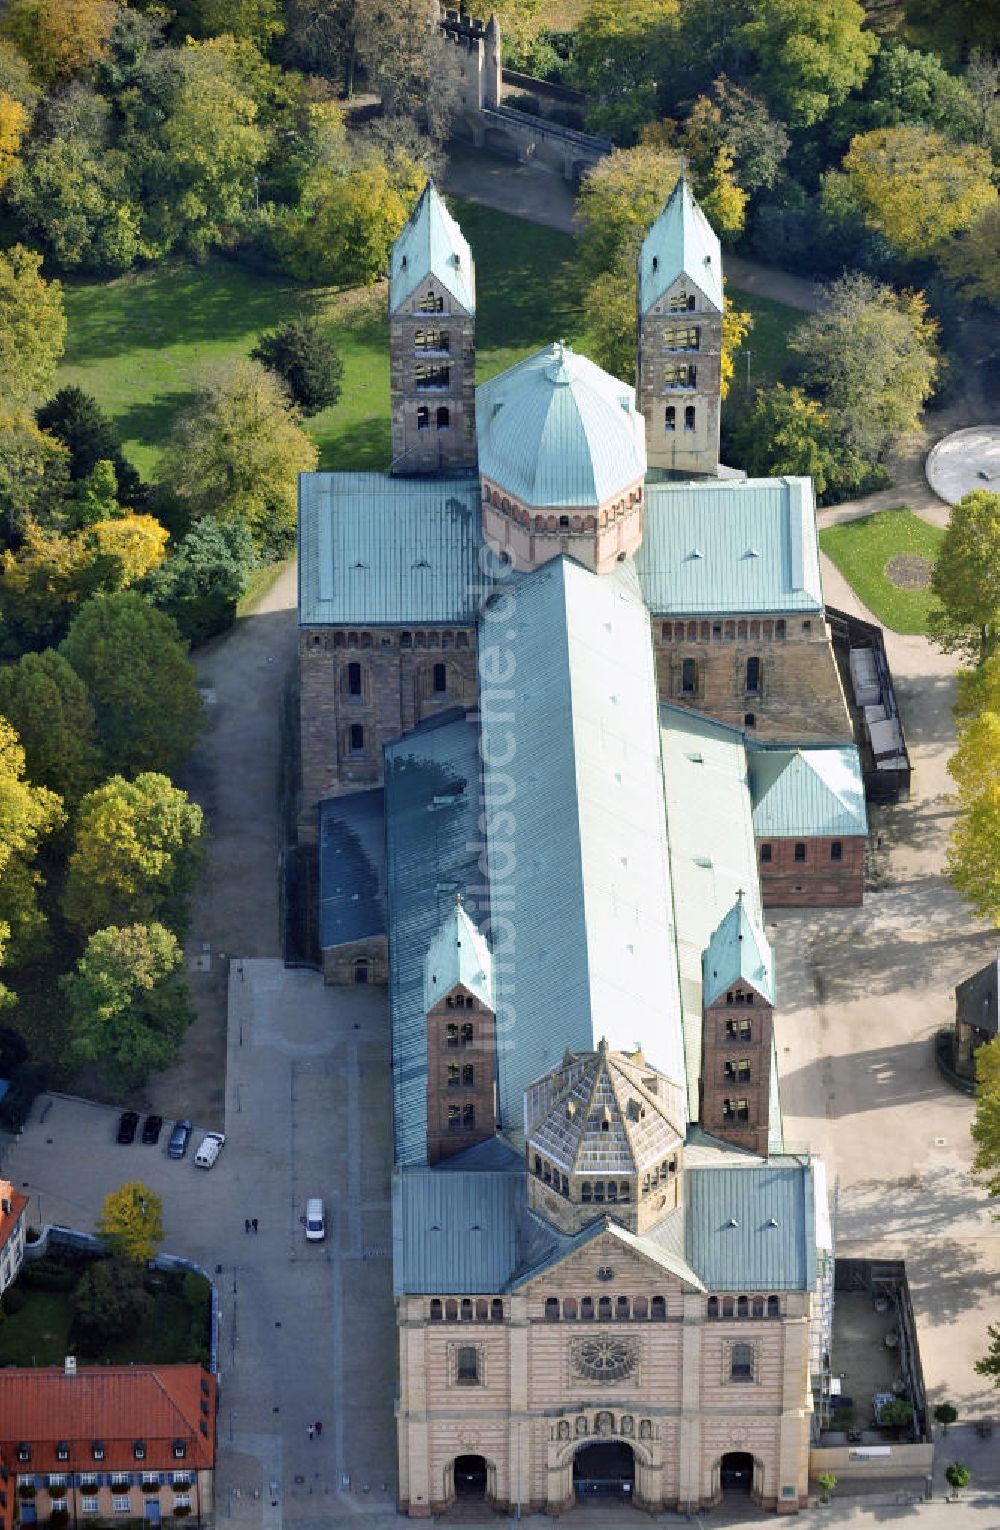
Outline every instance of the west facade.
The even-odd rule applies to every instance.
[[[502,1508],[562,1512],[588,1493],[613,1493],[651,1509],[708,1507],[735,1486],[781,1512],[806,1502],[813,1398],[827,1339],[832,1254],[823,1164],[785,1150],[773,1019],[782,995],[764,925],[764,903],[860,897],[866,817],[851,729],[826,625],[811,484],[806,479],[746,480],[718,464],[722,272],[719,244],[683,180],[644,242],[638,278],[639,352],[636,390],[556,342],[474,390],[475,280],[467,243],[429,185],[393,253],[389,294],[394,456],[390,474],[304,475],[300,492],[300,627],[304,829],[320,824],[321,927],[333,981],[387,981],[392,1031],[394,1280],[400,1348],[398,1427],[401,1508],[429,1516],[466,1495]],[[776,849],[804,842],[813,874],[789,882]]]

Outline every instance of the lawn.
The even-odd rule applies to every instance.
[[[901,588],[886,572],[893,559],[905,560],[894,571],[896,579],[927,577],[945,533],[903,508],[897,508],[823,529],[819,542],[861,600],[884,625],[900,633],[926,634],[929,613],[935,601],[928,586],[921,588]]]
[[[93,394],[119,425],[129,457],[146,476],[152,473],[176,412],[189,402],[198,369],[249,354],[259,334],[304,306],[327,319],[344,359],[344,387],[340,403],[309,420],[324,469],[385,468],[389,454],[389,380],[384,288],[343,293],[330,289],[306,288],[250,270],[236,262],[214,259],[201,266],[173,265],[103,283],[69,283],[65,290],[69,338],[58,384],[74,384]],[[454,207],[472,248],[477,268],[477,377],[483,381],[554,338],[585,347],[586,329],[580,295],[570,264],[574,248],[573,236],[520,220],[474,203],[461,202]],[[754,386],[776,375],[784,361],[784,336],[799,317],[793,310],[733,290],[734,302],[755,312],[751,365]],[[745,375],[742,357],[737,362],[737,378]]]

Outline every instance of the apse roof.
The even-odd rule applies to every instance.
[[[772,950],[760,926],[751,915],[741,889],[736,901],[713,933],[703,957],[703,1007],[709,1006],[733,983],[742,980],[750,985],[771,1005],[775,1004],[774,966]]]
[[[648,481],[646,488],[644,540],[634,559],[646,602],[653,616],[821,612],[823,600],[812,484],[809,478],[787,477],[778,479],[716,480],[692,482]]]
[[[529,507],[596,506],[606,503],[645,474],[645,423],[635,407],[635,390],[561,343],[548,346],[477,388],[476,405],[479,463],[481,474]]]
[[[433,181],[429,179],[409,219],[393,245],[390,258],[389,311],[394,313],[426,276],[432,275],[469,314],[475,312],[475,270],[470,248],[459,226],[449,212]]]
[[[651,227],[641,247],[639,266],[639,311],[644,314],[666,293],[678,277],[686,276],[720,313],[723,308],[723,276],[721,250],[718,238],[694,197],[686,177],[682,176],[678,181],[663,210]]]
[[[868,828],[865,794],[858,752],[855,746],[843,746],[787,748],[756,746],[748,739],[747,754],[755,833],[761,838],[865,836]]]

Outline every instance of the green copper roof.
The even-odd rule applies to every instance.
[[[523,1165],[519,1162],[514,1172],[466,1171],[444,1172],[440,1169],[412,1168],[394,1173],[392,1181],[394,1294],[487,1295],[502,1292],[517,1268],[526,1195]]]
[[[759,926],[763,923],[743,736],[740,731],[666,703],[660,707],[660,738],[675,919],[690,1116],[697,1116],[701,1067],[702,1013],[702,956],[721,920],[736,900],[740,887],[745,891],[747,905]]]
[[[647,604],[653,616],[684,615],[821,612],[823,601],[812,483],[807,477],[726,482],[651,482],[647,484],[644,541],[634,560]]]
[[[742,980],[751,986],[772,1006],[775,1002],[773,953],[762,929],[749,913],[743,895],[738,895],[737,900],[713,933],[703,956],[703,1006],[709,1006],[736,981]]]
[[[475,272],[470,248],[459,227],[448,211],[432,180],[428,180],[410,218],[393,245],[390,260],[389,311],[393,314],[425,277],[430,275],[470,314],[475,312]]]
[[[458,986],[462,986],[489,1008],[493,1009],[492,958],[487,943],[466,912],[457,896],[428,950],[424,964],[424,1004],[426,1012]]]
[[[483,759],[496,765],[484,771],[493,930],[503,931],[503,960],[495,943],[500,1097],[503,1132],[516,1143],[523,1130],[523,1094],[528,1085],[559,1063],[565,1051],[594,1051],[603,1036],[615,1051],[642,1049],[651,1063],[680,1084],[683,1080],[683,1060],[660,764],[655,670],[647,616],[628,566],[599,578],[564,556],[525,576],[514,576],[498,602],[496,620],[485,613],[479,635]]]
[[[561,344],[556,342],[478,387],[476,401],[479,463],[482,474],[528,506],[596,506],[608,501],[645,474],[645,422],[636,410],[634,389]]]
[[[858,750],[853,746],[791,749],[756,747],[748,739],[748,764],[755,834],[760,838],[848,837],[867,835],[867,812]]]
[[[437,623],[474,624],[485,580],[481,566],[480,498],[478,481],[472,477],[404,479],[377,473],[310,473],[299,477],[299,625],[343,624],[404,626]]]
[[[718,238],[695,199],[686,178],[682,176],[642,244],[639,265],[639,311],[644,314],[658,302],[678,278],[684,276],[720,313],[723,308],[723,279],[721,249]]]
[[[752,1291],[811,1290],[816,1282],[816,1220],[814,1166],[810,1163],[786,1159],[760,1166],[749,1160],[744,1166],[734,1157],[731,1167],[686,1168],[685,1179],[687,1259],[710,1292],[733,1293]]]

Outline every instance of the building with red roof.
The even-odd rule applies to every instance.
[[[0,1530],[41,1523],[57,1526],[142,1520],[152,1527],[167,1519],[191,1517],[199,1526],[213,1518],[217,1379],[198,1364],[78,1367],[71,1356],[62,1367],[0,1369],[0,1464],[5,1490],[0,1497]]]
[[[28,1199],[8,1181],[0,1179],[0,1296],[13,1284],[17,1277],[23,1262]]]

